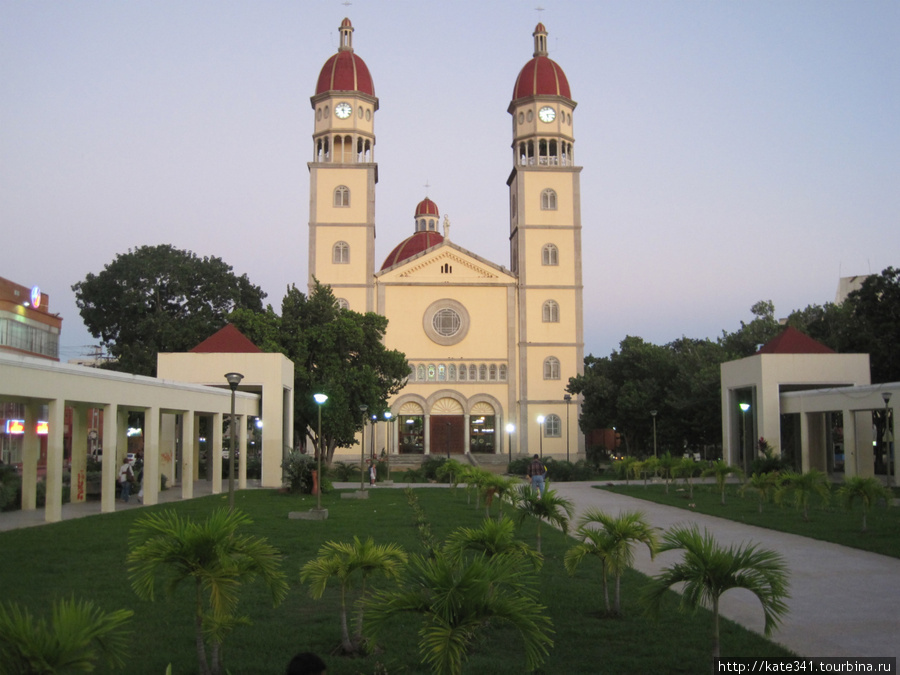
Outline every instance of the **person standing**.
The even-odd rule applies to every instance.
[[[537,454],[535,454],[528,470],[528,476],[531,480],[532,488],[538,491],[542,498],[545,490],[545,477],[546,469],[542,462]]]
[[[118,478],[121,488],[121,499],[126,503],[129,501],[131,485],[135,478],[132,465],[127,456],[126,457],[118,471]]]

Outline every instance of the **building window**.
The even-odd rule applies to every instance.
[[[549,188],[542,191],[541,196],[541,210],[557,210],[557,195],[555,191]]]
[[[545,244],[542,249],[542,265],[549,266],[557,266],[559,262],[558,248],[553,244]]]
[[[551,414],[545,417],[544,425],[544,437],[561,437],[561,422],[560,417],[554,414]]]
[[[427,377],[429,381],[434,381],[435,379],[436,373],[436,369],[434,365],[429,363],[427,371]]]
[[[461,323],[459,314],[451,308],[444,308],[435,313],[433,320],[433,325],[436,333],[444,337],[450,337],[456,334],[459,330]]]
[[[337,298],[336,302],[339,309],[344,310],[348,310],[350,307],[349,303],[346,299],[342,298]]]
[[[479,368],[479,380],[483,381],[487,380],[487,367],[485,364],[481,364]]]
[[[350,207],[350,191],[348,187],[344,186],[338,186],[334,191],[334,207]]]
[[[505,364],[501,364],[499,368],[499,377],[500,381],[506,381],[507,379],[507,367]]]
[[[417,381],[426,381],[425,365],[421,364],[417,366],[416,377]]]
[[[439,345],[448,346],[457,344],[465,339],[470,325],[469,315],[465,307],[458,301],[447,298],[432,303],[426,310],[423,317],[423,327],[426,334],[432,341]]]
[[[466,381],[467,379],[467,367],[463,364],[461,364],[459,368],[459,381]]]
[[[447,377],[446,376],[446,367],[443,363],[438,366],[438,381],[446,381]]]
[[[496,364],[491,364],[489,368],[489,380],[492,381],[496,381],[497,379],[497,368]]]
[[[559,321],[559,305],[553,300],[548,300],[543,304],[542,318],[543,322],[555,323]]]
[[[555,357],[551,356],[544,360],[543,375],[543,380],[560,380],[560,361]]]
[[[469,380],[472,381],[476,381],[477,379],[477,367],[473,364],[472,363],[469,367]]]
[[[455,363],[448,366],[448,381],[456,381],[457,377],[457,372]]]
[[[346,242],[340,241],[333,245],[333,264],[349,264],[349,246]]]

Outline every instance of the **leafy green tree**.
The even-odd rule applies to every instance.
[[[603,590],[606,607],[606,612],[610,613],[607,578],[608,573],[612,573],[615,579],[615,600],[612,614],[621,615],[620,589],[622,573],[634,566],[634,548],[637,543],[645,544],[653,557],[657,544],[656,530],[647,523],[645,513],[634,511],[625,511],[615,516],[598,509],[589,509],[579,518],[576,536],[582,540],[566,552],[564,562],[567,571],[572,574],[583,559],[588,556],[598,557],[603,565]],[[596,529],[592,525],[600,525],[600,530]]]
[[[324,449],[323,459],[330,464],[336,447],[350,447],[357,442],[356,435],[370,419],[366,415],[378,414],[387,409],[387,400],[401,389],[410,372],[404,353],[386,348],[383,341],[388,319],[375,313],[363,314],[340,308],[331,288],[316,281],[312,292],[307,296],[291,285],[283,298],[280,318],[272,312],[254,314],[234,313],[233,322],[243,333],[280,346],[280,351],[294,362],[295,399],[294,424],[296,438],[310,438],[316,446]],[[318,407],[313,398],[313,393],[325,393],[329,397],[327,405],[322,407],[322,439],[318,439]],[[368,410],[364,415],[360,410],[360,405],[366,405]]]
[[[236,276],[229,265],[215,257],[200,257],[192,252],[179,250],[170,245],[142,246],[119,255],[98,274],[89,273],[84,280],[72,286],[82,319],[93,336],[100,339],[114,359],[108,366],[113,369],[143,375],[155,375],[157,352],[187,352],[225,325],[230,312],[238,308],[261,312],[265,293],[250,282],[246,275]]]
[[[479,528],[469,528],[461,527],[452,532],[445,543],[444,552],[450,558],[459,562],[464,562],[467,553],[484,554],[488,556],[505,555],[521,555],[532,562],[536,570],[540,569],[543,560],[541,554],[530,547],[524,542],[515,537],[513,521],[505,517],[496,520],[487,517]]]
[[[568,531],[569,521],[574,513],[574,506],[571,500],[560,496],[556,491],[547,489],[542,497],[538,490],[534,490],[530,485],[521,485],[518,490],[511,495],[518,511],[518,518],[520,523],[531,516],[537,520],[537,551],[541,553],[541,525],[545,521],[558,527],[564,532]]]
[[[751,311],[755,318],[749,323],[741,322],[741,328],[733,333],[724,332],[719,340],[719,344],[725,349],[725,361],[739,359],[756,354],[759,346],[768,342],[779,334],[784,329],[775,317],[774,304],[770,301],[759,301],[751,307]]]
[[[76,672],[92,672],[102,663],[106,669],[113,670],[125,667],[124,655],[128,647],[128,635],[123,628],[133,615],[131,610],[120,610],[107,613],[96,607],[92,601],[77,601],[73,598],[69,600],[62,599],[54,603],[49,624],[44,618],[36,619],[26,610],[15,604],[0,605],[0,672],[9,675],[51,675]]]
[[[665,533],[659,551],[684,550],[684,556],[681,562],[666,568],[646,586],[643,598],[650,616],[658,616],[664,598],[672,586],[682,583],[681,606],[693,609],[703,606],[711,610],[713,625],[712,659],[718,658],[720,654],[719,603],[722,595],[729,590],[738,588],[748,590],[760,600],[765,617],[764,630],[766,637],[770,636],[788,610],[788,572],[784,558],[776,552],[759,548],[754,544],[743,544],[738,547],[722,548],[706,530],[702,535],[697,525],[677,527]]]
[[[827,475],[815,469],[811,469],[806,473],[786,472],[781,475],[781,483],[775,494],[775,499],[778,504],[789,500],[802,511],[804,521],[809,521],[809,507],[812,496],[817,494],[823,505],[827,504],[831,495],[830,483]]]
[[[355,536],[352,543],[328,542],[320,548],[318,557],[307,562],[302,568],[300,574],[301,581],[310,583],[310,595],[315,599],[321,598],[329,581],[336,580],[340,587],[341,598],[340,617],[342,650],[349,654],[359,652],[363,647],[363,626],[365,602],[368,593],[367,580],[375,574],[397,579],[407,561],[407,554],[396,544],[376,545],[371,537],[362,542]],[[349,633],[348,616],[349,595],[357,586],[359,590],[356,600],[357,614],[356,629],[352,638]]]
[[[195,593],[194,608],[195,641],[200,675],[218,675],[222,672],[220,656],[221,646],[227,634],[238,625],[248,623],[248,618],[237,616],[238,592],[242,583],[260,578],[269,589],[274,605],[278,605],[287,594],[288,586],[281,568],[282,555],[263,538],[238,533],[238,528],[251,524],[252,520],[240,510],[216,509],[202,522],[181,518],[173,511],[151,512],[136,521],[130,533],[130,551],[127,562],[133,588],[140,598],[154,600],[158,576],[162,580],[166,592],[172,594],[182,581],[193,581]],[[211,642],[207,660],[206,641]]]
[[[741,470],[737,467],[730,465],[722,459],[714,461],[707,469],[702,471],[701,476],[714,476],[721,498],[721,504],[726,504],[726,488],[728,476],[733,474],[738,475],[742,474]]]
[[[442,553],[433,557],[413,556],[407,569],[407,577],[401,590],[380,592],[373,597],[366,615],[376,637],[383,634],[389,619],[402,613],[415,613],[422,616],[419,647],[423,660],[435,675],[461,675],[464,661],[488,628],[498,625],[510,626],[522,637],[526,668],[531,671],[543,663],[552,645],[552,625],[540,600],[533,566],[524,556],[503,554],[491,556],[480,554],[460,562]]]
[[[900,354],[897,345],[900,341],[900,274],[900,268],[887,267],[880,275],[872,275],[865,279],[860,289],[851,292],[847,300],[851,307],[851,320],[853,328],[848,334],[851,342],[849,351],[870,353],[871,374],[873,383],[900,381]]]
[[[673,469],[673,476],[682,479],[689,488],[689,498],[693,499],[693,492],[694,484],[693,479],[701,473],[703,469],[702,465],[696,461],[693,457],[681,457]]]
[[[844,506],[848,511],[852,510],[856,500],[860,501],[862,508],[862,532],[867,532],[867,515],[870,509],[878,500],[883,499],[888,503],[893,496],[892,492],[883,486],[879,479],[872,477],[851,476],[846,478],[843,485],[838,490],[838,496]]]
[[[504,501],[510,501],[512,492],[521,484],[519,479],[515,477],[509,477],[496,474],[490,472],[486,472],[481,488],[484,492],[485,497],[486,517],[490,518],[490,509],[495,497],[498,504],[498,518],[503,519],[503,507]]]
[[[742,496],[748,491],[752,491],[758,494],[758,512],[763,513],[763,506],[772,496],[778,489],[780,481],[780,476],[775,472],[766,472],[762,473],[753,473],[740,489]]]

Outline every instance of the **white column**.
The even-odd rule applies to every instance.
[[[246,473],[247,459],[247,424],[249,420],[247,416],[237,416],[238,435],[237,438],[237,447],[240,454],[235,458],[239,461],[238,470],[237,489],[246,489],[247,485]]]
[[[154,505],[158,503],[158,496],[160,488],[160,428],[161,416],[159,407],[146,408],[144,415],[144,427],[143,431],[144,449],[143,498],[143,503],[147,505]]]
[[[845,478],[858,475],[858,462],[859,456],[857,450],[856,417],[852,411],[845,409],[842,412],[844,447],[844,454],[845,458],[844,471]]]
[[[115,484],[117,477],[117,455],[118,426],[121,422],[116,405],[105,405],[103,409],[103,456],[101,472],[101,512],[115,512]],[[127,423],[127,416],[124,422]]]
[[[38,402],[33,401],[25,403],[25,434],[23,440],[23,447],[22,502],[21,506],[22,510],[36,510],[37,465],[40,454],[40,438],[37,434],[36,427],[41,406]]]
[[[182,448],[181,469],[181,479],[182,497],[190,500],[193,496],[193,484],[195,479],[194,466],[194,456],[196,452],[197,442],[195,431],[195,415],[194,411],[184,411],[182,414],[182,427],[181,442]]]
[[[88,441],[87,434],[87,408],[82,404],[74,404],[72,408],[71,449],[70,480],[70,503],[83,503],[85,499],[86,462]]]
[[[57,522],[61,520],[62,498],[62,481],[64,446],[64,417],[65,401],[61,399],[53,399],[49,401],[49,413],[48,418],[49,428],[47,440],[46,494],[45,522]]]
[[[218,494],[222,492],[222,436],[223,413],[215,413],[212,418],[211,431],[207,440],[207,471],[212,473],[212,494]]]

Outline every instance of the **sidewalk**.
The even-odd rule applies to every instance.
[[[558,494],[572,500],[576,507],[576,518],[587,508],[599,508],[615,514],[624,509],[644,511],[653,526],[665,529],[677,524],[694,523],[709,530],[723,546],[738,545],[750,541],[780,552],[785,556],[790,572],[790,612],[771,638],[802,657],[892,657],[900,659],[900,560],[803,537],[774,531],[652,503],[594,488],[598,481],[552,484]],[[749,592],[734,589],[723,596],[720,608],[722,615],[758,633],[763,631],[763,614],[758,600]],[[45,524],[43,508],[35,511],[0,513],[0,531]],[[651,560],[646,548],[637,547],[635,569],[650,576],[679,559],[680,553],[672,551]],[[101,504],[97,502],[63,505],[63,520],[99,514]],[[171,488],[159,494],[159,503],[181,501],[181,488]],[[211,494],[211,482],[196,481],[193,494],[198,497]],[[142,508],[135,499],[126,504],[116,502],[116,510]],[[335,489],[358,489],[359,482],[335,483]],[[407,488],[406,482],[390,486],[378,485],[377,490]],[[412,485],[417,488],[439,488],[447,485],[427,483]]]

